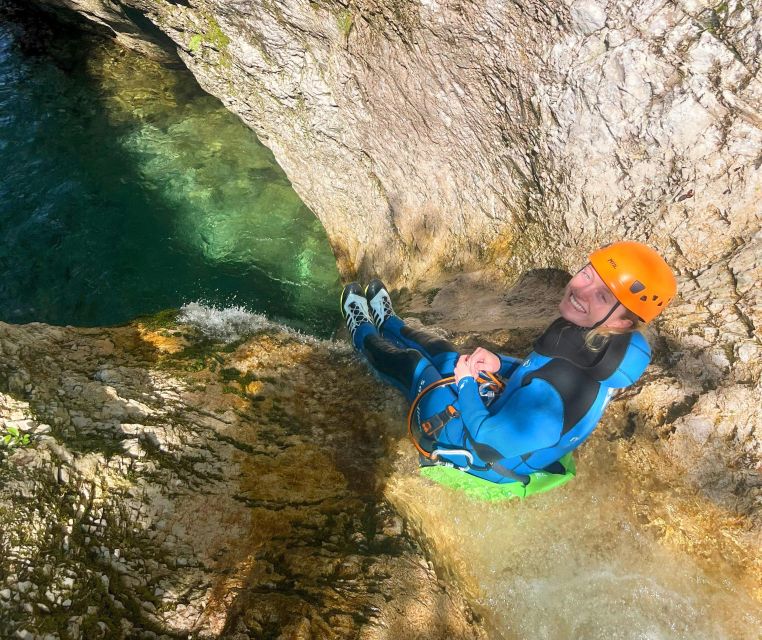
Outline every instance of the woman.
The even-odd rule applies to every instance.
[[[426,457],[467,471],[473,475],[496,483],[529,482],[529,474],[539,471],[562,472],[557,461],[588,438],[616,390],[635,384],[650,361],[650,349],[639,329],[642,323],[651,322],[669,303],[676,293],[676,281],[669,266],[653,249],[636,242],[618,242],[591,253],[588,263],[567,285],[559,307],[561,315],[536,342],[533,352],[523,361],[478,348],[471,355],[459,355],[453,343],[407,326],[394,314],[388,292],[380,280],[373,280],[364,291],[355,282],[344,287],[341,308],[355,345],[382,377],[401,389],[412,403],[425,388],[454,373],[454,384],[436,387],[419,399],[412,419],[415,438]],[[494,373],[504,380],[504,389],[494,398],[494,386],[480,384],[478,377]]]

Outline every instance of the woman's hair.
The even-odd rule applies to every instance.
[[[626,334],[640,330],[645,324],[637,315],[625,308],[625,314],[622,318],[631,320],[631,326],[624,328],[615,328],[603,326],[596,327],[588,332],[585,338],[585,343],[588,348],[593,351],[599,351],[606,343],[610,336]]]

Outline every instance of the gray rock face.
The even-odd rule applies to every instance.
[[[306,339],[276,327],[260,328],[257,338],[231,345],[210,342],[190,327],[154,331],[140,325],[107,330],[61,329],[38,324],[14,327],[0,323],[0,435],[10,426],[32,436],[30,444],[0,448],[0,637],[43,638],[176,638],[310,637],[335,638],[440,637],[482,640],[487,637],[457,587],[442,585],[401,519],[381,495],[384,454],[399,429],[399,400],[364,371],[348,380],[342,373],[359,365],[347,345]],[[374,397],[375,414],[365,415],[369,397]],[[25,379],[22,389],[11,381]]]

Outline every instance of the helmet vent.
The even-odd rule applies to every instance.
[[[638,293],[644,290],[645,289],[645,285],[640,282],[641,281],[636,280],[631,284],[630,288],[630,292],[633,293]]]
[[[652,297],[652,301],[656,301],[659,297],[658,295],[653,295]]]
[[[645,302],[648,299],[646,295],[640,297],[640,300]]]

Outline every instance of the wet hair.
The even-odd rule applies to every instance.
[[[592,351],[598,351],[604,347],[610,336],[628,334],[639,330],[646,325],[636,314],[623,307],[625,311],[623,318],[631,321],[631,326],[624,328],[616,328],[604,326],[600,326],[593,329],[588,332],[585,338],[585,345]]]

